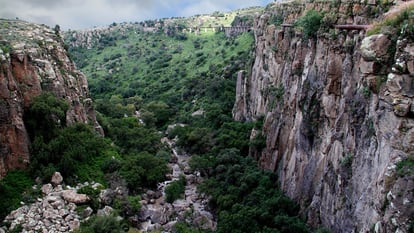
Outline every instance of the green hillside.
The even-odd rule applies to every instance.
[[[252,35],[247,33],[234,38],[226,38],[223,33],[204,33],[200,35],[190,34],[184,34],[168,36],[163,33],[154,33],[130,30],[123,34],[115,33],[111,35],[114,45],[102,40],[101,46],[92,49],[74,48],[71,53],[76,55],[76,59],[83,72],[89,77],[89,83],[91,92],[99,104],[99,99],[110,99],[114,94],[124,99],[136,96],[143,99],[143,103],[151,101],[161,101],[167,104],[174,112],[173,117],[183,116],[200,108],[208,108],[208,104],[214,99],[221,98],[226,102],[226,110],[228,111],[233,103],[234,93],[235,75],[238,70],[247,69],[253,41]]]

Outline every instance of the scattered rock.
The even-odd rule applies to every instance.
[[[82,215],[82,216],[84,219],[88,217],[90,217],[93,212],[93,209],[88,206],[87,208],[83,210]]]
[[[98,210],[97,215],[100,216],[108,216],[113,212],[113,208],[109,206],[106,206],[102,209]]]
[[[194,117],[199,116],[203,116],[205,111],[203,109],[199,109],[201,110],[198,110],[192,113],[191,116]]]
[[[48,195],[51,191],[52,193],[53,188],[51,184],[46,184],[44,185],[43,185],[41,189],[43,194]]]
[[[62,196],[66,201],[77,204],[80,204],[88,202],[91,199],[85,194],[77,194],[75,190],[66,190],[62,192]]]
[[[56,187],[58,185],[59,185],[63,182],[63,178],[59,172],[55,172],[52,176],[51,180],[51,184]]]

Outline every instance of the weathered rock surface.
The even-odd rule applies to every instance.
[[[410,155],[414,149],[413,88],[413,41],[401,38],[397,43],[396,56],[391,56],[387,47],[392,43],[386,35],[365,36],[364,30],[336,30],[336,37],[320,32],[317,39],[303,40],[301,34],[288,27],[279,28],[269,23],[270,13],[257,17],[255,24],[255,34],[256,44],[255,61],[250,74],[239,73],[237,84],[237,94],[233,115],[236,120],[254,120],[264,116],[265,120],[262,131],[266,138],[266,147],[260,152],[251,150],[251,155],[258,159],[261,166],[277,173],[281,187],[287,195],[299,202],[310,224],[327,226],[334,232],[370,232],[374,227],[377,232],[407,232],[410,219],[414,214],[413,177],[398,177],[395,164]],[[307,9],[314,8],[334,13],[337,17],[336,24],[369,24],[371,19],[366,13],[367,5],[348,1],[340,1],[338,7],[319,2],[307,3],[283,3],[269,9],[274,14],[281,14],[285,22],[292,23]],[[253,137],[258,132],[251,132]]]
[[[63,42],[59,35],[48,27],[15,20],[1,20],[0,37],[0,177],[4,176],[9,169],[25,168],[29,161],[29,140],[23,120],[24,111],[30,104],[32,99],[45,91],[54,93],[56,97],[63,98],[69,103],[69,109],[66,117],[69,124],[76,122],[92,123],[98,131],[102,132],[96,119],[88,89],[87,81],[83,73],[76,69],[75,65],[69,58],[64,48]]]

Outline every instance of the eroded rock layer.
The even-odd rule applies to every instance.
[[[24,111],[30,104],[32,99],[44,92],[53,92],[56,97],[63,98],[69,103],[69,109],[66,116],[68,123],[80,122],[93,124],[98,131],[100,127],[96,120],[95,115],[89,95],[86,77],[78,70],[68,56],[58,31],[53,30],[45,26],[26,23],[22,21],[0,20],[0,138],[0,177],[5,175],[9,169],[25,168],[29,160],[29,140],[23,120]]]
[[[251,155],[256,157],[262,167],[278,173],[281,187],[289,196],[300,203],[309,223],[316,226],[321,224],[336,232],[408,232],[410,219],[414,214],[413,196],[414,180],[412,176],[398,176],[395,164],[411,155],[414,145],[413,92],[412,79],[414,75],[414,40],[399,38],[397,42],[391,41],[389,35],[380,34],[368,37],[363,27],[356,30],[334,29],[334,25],[369,25],[378,14],[372,14],[371,10],[375,8],[380,14],[381,6],[375,2],[359,3],[348,1],[305,3],[290,2],[271,6],[265,14],[257,17],[254,28],[256,41],[255,61],[250,73],[240,73],[238,77],[236,102],[233,113],[236,120],[254,120],[264,116],[263,133],[266,137],[266,147],[260,151],[251,149]],[[326,12],[316,38],[303,39],[303,34],[291,25],[310,8]],[[276,18],[285,23],[280,26],[273,24]],[[395,55],[390,49],[394,42],[396,49]]]

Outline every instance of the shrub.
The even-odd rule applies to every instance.
[[[414,157],[410,156],[408,158],[404,159],[397,163],[397,168],[396,170],[398,175],[401,176],[413,176],[414,174]]]
[[[100,191],[99,189],[95,189],[90,186],[86,186],[81,188],[76,192],[82,194],[86,194],[90,199],[89,203],[91,208],[95,211],[97,211],[98,210],[100,206],[99,197]]]
[[[320,28],[323,16],[321,13],[315,10],[308,10],[305,15],[299,18],[299,19],[295,24],[295,26],[298,26],[302,28],[303,32],[304,39],[315,38],[319,29]]]
[[[184,175],[179,178],[179,180],[172,181],[165,189],[166,197],[166,201],[169,203],[173,203],[173,202],[181,197],[185,190],[185,186],[186,182]]]
[[[117,217],[111,216],[92,216],[88,221],[84,222],[82,222],[80,228],[75,232],[80,233],[122,233],[126,231],[122,228],[122,223],[115,218]]]
[[[7,54],[11,52],[12,50],[12,48],[10,44],[2,42],[4,43],[2,44],[0,44],[0,49],[4,52],[2,53]]]
[[[237,149],[226,149],[219,152],[214,162],[213,175],[203,182],[199,188],[211,196],[210,204],[216,211],[218,218],[217,232],[301,232],[305,233],[309,232],[305,224],[298,216],[298,206],[276,189],[275,185],[276,181],[276,176],[270,172],[266,172],[257,168],[256,163],[252,157],[243,157],[238,154]]]
[[[140,204],[141,199],[140,196],[128,196],[128,202],[131,208],[132,212],[138,213],[141,208],[141,202]]]
[[[168,169],[166,161],[153,155],[146,152],[141,152],[141,153],[130,155],[124,160],[123,165],[121,170],[121,174],[125,179],[127,183],[128,187],[131,191],[136,192],[140,190],[144,187],[156,187],[156,184],[164,180],[165,179],[165,175],[168,171]]]
[[[94,180],[99,182],[103,182],[103,172],[101,168],[106,158],[113,156],[118,156],[116,151],[110,145],[108,141],[94,133],[89,125],[82,124],[76,124],[55,132],[56,136],[48,142],[44,140],[42,136],[36,137],[31,147],[31,158],[30,169],[33,176],[42,178],[46,183],[54,171],[60,171],[66,182],[71,183],[78,181],[87,181]]]

